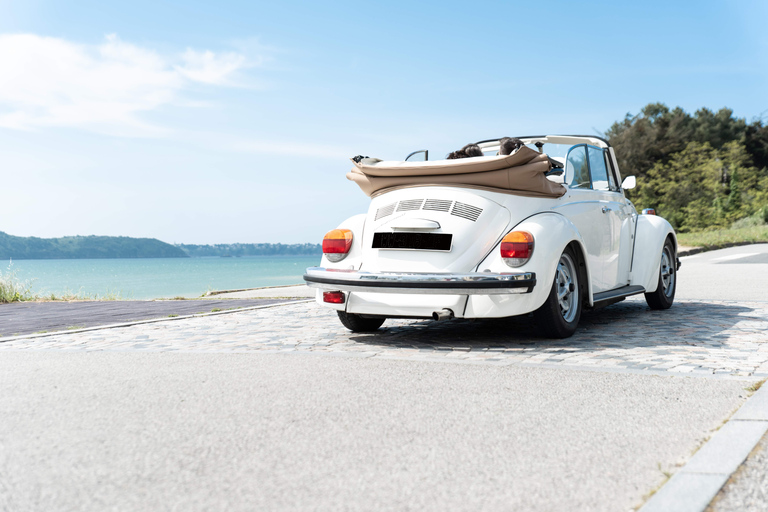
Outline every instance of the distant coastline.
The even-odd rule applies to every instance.
[[[71,236],[55,238],[22,237],[10,235],[0,231],[0,260],[53,259],[175,258],[204,257],[222,257],[294,255],[318,255],[322,253],[321,244],[227,244],[205,245],[183,244],[172,245],[153,238],[143,238],[100,236]]]
[[[275,244],[267,243],[251,244],[237,243],[235,244],[197,245],[189,244],[179,244],[175,245],[191,257],[209,257],[213,256],[224,257],[261,256],[278,256],[282,255],[303,256],[322,255],[322,246],[319,244]]]

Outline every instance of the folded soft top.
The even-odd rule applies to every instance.
[[[547,180],[546,173],[552,168],[548,156],[524,146],[510,155],[466,158],[461,159],[417,162],[387,161],[366,158],[358,162],[352,161],[356,165],[347,175],[348,179],[357,183],[366,195],[373,196],[396,189],[418,186],[450,186],[487,189],[493,191],[533,197],[560,197],[567,191],[563,185]]]

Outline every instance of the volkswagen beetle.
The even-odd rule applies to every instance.
[[[377,330],[387,318],[501,318],[531,313],[543,336],[564,339],[575,332],[583,309],[608,305],[641,292],[652,309],[668,309],[674,301],[678,265],[676,236],[671,224],[657,215],[639,214],[623,192],[636,186],[633,175],[622,180],[612,146],[599,136],[520,136],[519,146],[509,154],[500,154],[501,139],[478,142],[482,156],[447,160],[423,161],[384,161],[356,156],[353,170],[346,175],[372,198],[368,212],[349,218],[325,235],[321,265],[307,269],[303,280],[316,290],[316,302],[336,310],[342,325],[355,332]]]

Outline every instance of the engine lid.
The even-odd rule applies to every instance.
[[[441,187],[418,187],[410,189],[401,189],[375,197],[370,204],[363,237],[363,254],[361,270],[376,272],[471,272],[504,236],[511,220],[510,211],[502,205],[468,189]],[[451,238],[446,251],[446,238]]]

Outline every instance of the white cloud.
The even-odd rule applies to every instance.
[[[29,34],[0,35],[0,127],[25,130],[41,127],[77,127],[100,131],[123,132],[155,132],[162,131],[142,121],[139,115],[173,102],[185,102],[179,95],[190,84],[230,85],[235,74],[249,64],[245,56],[235,53],[200,52],[190,49],[175,58],[164,56],[153,50],[121,41],[116,35],[109,35],[101,45],[81,45],[62,39]]]
[[[191,80],[208,84],[227,84],[232,74],[246,65],[246,60],[245,56],[235,53],[226,53],[218,55],[210,51],[198,52],[188,48],[182,56],[184,62],[184,66],[175,66],[175,69],[182,75]]]

